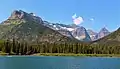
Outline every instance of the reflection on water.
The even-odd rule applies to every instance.
[[[120,69],[120,58],[109,58],[93,57],[54,57],[50,56],[52,57],[45,56],[41,57],[37,56],[21,56],[5,57],[1,56],[0,59],[0,69]]]

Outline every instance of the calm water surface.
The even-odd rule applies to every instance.
[[[0,69],[120,69],[120,58],[109,58],[93,57],[60,57],[46,56],[42,56],[44,57],[40,56],[12,56],[14,57],[1,56],[0,59]]]

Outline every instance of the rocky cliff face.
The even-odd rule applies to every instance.
[[[34,19],[35,22],[42,23],[42,19],[40,17],[36,16],[35,17],[33,13],[27,13],[21,10],[14,10],[11,14],[11,15],[8,19],[1,23],[5,25],[12,24],[17,24],[24,23],[24,22],[32,20],[33,21]]]
[[[96,40],[102,38],[110,34],[110,33],[105,27],[103,28],[102,28],[98,34],[93,38]]]
[[[81,41],[91,41],[90,37],[89,36],[89,35],[84,27],[82,27],[72,24],[73,25],[68,25],[55,23],[55,24],[45,21],[44,20],[44,25],[50,28],[55,30],[64,35],[72,38],[75,38]]]
[[[84,41],[91,41],[91,39],[88,33],[87,34],[87,30],[83,27],[82,26],[80,27],[74,28],[76,29],[72,31],[73,36],[77,39]]]
[[[97,33],[89,29],[87,31],[92,41],[99,39],[97,37],[96,39],[94,38],[97,34]]]

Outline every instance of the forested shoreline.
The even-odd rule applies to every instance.
[[[0,44],[0,51],[5,52],[3,53],[8,53],[8,55],[30,55],[38,53],[62,53],[66,54],[70,53],[75,54],[120,54],[120,46],[109,46],[97,44],[92,45],[81,43],[59,43],[61,44],[55,43],[46,43],[48,42],[44,43],[40,43],[32,45],[30,45],[26,42],[21,42],[21,43],[17,41],[14,39],[11,41],[8,40],[1,43]]]

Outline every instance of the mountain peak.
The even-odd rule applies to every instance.
[[[107,28],[105,27],[104,27],[100,30],[103,31],[109,32]]]
[[[27,21],[31,21],[32,22],[33,21],[37,23],[42,23],[42,19],[38,16],[34,16],[36,15],[33,13],[28,13],[22,10],[14,10],[11,14],[11,15],[8,19],[1,23],[4,24],[18,24],[23,23]]]
[[[114,45],[119,46],[120,44],[120,28],[118,28],[118,29],[105,37],[102,38],[96,41],[95,42],[103,44],[111,45],[116,46]]]
[[[12,15],[8,18],[11,19],[22,19],[25,13],[24,11],[20,10],[15,10],[10,14]]]
[[[108,35],[109,34],[111,33],[108,31],[106,27],[103,27],[100,31],[96,36],[96,38],[101,39],[99,38],[103,38],[103,37]]]
[[[87,41],[91,41],[91,39],[87,31],[83,26],[78,26],[80,27],[76,27],[74,31],[72,33],[75,38],[79,40]]]
[[[31,17],[39,17],[34,15],[36,14],[32,13],[34,12],[28,13],[22,10],[15,10],[11,13],[11,17],[10,15],[9,19],[22,19],[22,18],[30,16]]]

